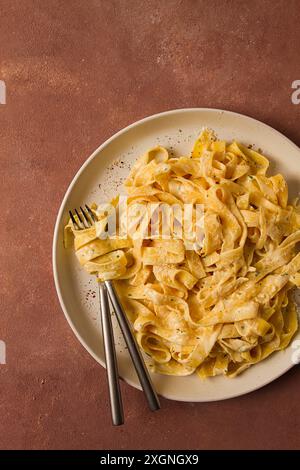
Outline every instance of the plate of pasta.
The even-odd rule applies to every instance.
[[[300,177],[300,149],[276,130],[252,118],[223,110],[195,108],[170,111],[143,119],[119,132],[99,147],[83,165],[68,188],[57,217],[53,245],[54,280],[61,306],[72,329],[83,345],[98,362],[105,365],[100,323],[97,282],[112,279],[148,366],[158,394],[170,399],[195,402],[221,400],[241,395],[262,387],[280,376],[295,364],[300,335],[298,328],[297,289],[300,285],[300,207],[297,200]],[[136,388],[140,387],[117,325],[113,316],[120,376]],[[69,218],[68,211],[85,203],[89,204],[97,223],[79,231]]]

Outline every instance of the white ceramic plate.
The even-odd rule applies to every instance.
[[[252,118],[231,112],[213,109],[196,108],[170,111],[145,118],[117,133],[98,148],[82,166],[69,186],[60,208],[56,222],[53,245],[53,264],[55,284],[62,309],[71,327],[79,340],[89,352],[100,364],[104,365],[104,357],[99,314],[98,294],[95,281],[79,267],[72,250],[66,250],[63,246],[63,228],[68,219],[68,210],[77,207],[85,202],[105,202],[121,190],[122,183],[135,159],[148,149],[158,144],[165,146],[179,155],[190,153],[193,143],[203,126],[207,126],[215,130],[219,138],[230,140],[235,138],[246,144],[254,144],[256,148],[260,148],[272,161],[270,172],[282,172],[289,182],[290,196],[295,196],[299,188],[300,174],[300,149],[280,133],[268,126]],[[202,381],[195,375],[187,377],[172,377],[155,374],[151,375],[156,388],[160,395],[173,400],[200,402],[226,399],[244,394],[268,384],[293,366],[292,356],[295,351],[291,346],[287,349],[274,354],[266,360],[254,366],[235,379],[218,377]],[[128,353],[121,338],[118,327],[114,321],[120,375],[128,384],[141,389]]]

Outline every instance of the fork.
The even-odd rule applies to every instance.
[[[123,407],[120,389],[118,369],[116,355],[113,332],[110,312],[109,307],[108,292],[104,283],[99,283],[99,295],[101,319],[102,331],[104,347],[106,367],[109,392],[111,412],[112,422],[115,427],[124,423],[124,418]],[[76,221],[75,216],[70,210],[69,212],[73,225],[76,230],[83,230],[92,227],[96,220],[95,216],[90,208],[86,205],[86,211],[80,206],[81,216],[78,209],[74,211],[77,217]]]
[[[99,292],[102,328],[106,364],[113,424],[119,425],[124,423],[122,402],[118,378],[118,371],[114,340],[108,298],[108,293],[112,304],[121,330],[141,385],[147,399],[150,410],[153,411],[160,409],[160,405],[158,397],[153,385],[151,379],[127,317],[119,300],[112,281],[108,280],[103,282],[99,282]],[[89,206],[85,204],[85,208],[80,206],[80,210],[74,209],[75,214],[69,211],[70,217],[75,230],[83,230],[92,227],[97,220],[95,215]],[[77,219],[75,218],[76,213]]]

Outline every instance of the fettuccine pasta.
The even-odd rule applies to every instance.
[[[64,232],[67,244],[73,236],[76,255],[80,264],[90,273],[96,275],[99,281],[113,280],[121,301],[130,320],[139,345],[153,360],[152,368],[155,372],[179,376],[191,375],[195,372],[202,378],[223,374],[231,378],[275,352],[287,347],[298,327],[296,306],[292,298],[292,288],[300,285],[300,253],[296,250],[300,239],[300,212],[298,203],[289,204],[287,183],[281,174],[267,176],[269,160],[261,154],[235,141],[230,143],[218,140],[212,131],[204,129],[196,142],[190,156],[171,157],[166,149],[158,146],[149,151],[135,163],[125,183],[125,188],[128,196],[126,217],[120,218],[115,236],[107,238],[103,237],[113,211],[120,212],[120,201],[117,197],[105,212],[95,205],[91,207],[98,220],[92,228],[79,231],[69,222]],[[178,211],[188,204],[192,212],[189,237],[184,233],[178,236],[183,223],[174,211],[165,222],[159,210],[162,205],[166,208],[177,207]],[[194,238],[198,228],[194,209],[197,204],[203,208],[202,243]],[[151,219],[157,230],[156,235],[149,233],[149,210]],[[119,235],[125,226],[132,229],[128,237]],[[171,236],[167,239],[161,235],[164,228]]]

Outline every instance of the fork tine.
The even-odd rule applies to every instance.
[[[88,205],[85,204],[85,208],[81,206],[80,205],[80,209],[75,208],[74,211],[69,211],[69,213],[73,226],[75,230],[82,230],[90,228],[94,225],[97,220],[96,216],[94,214]]]
[[[80,205],[81,212],[84,218],[85,226],[86,224],[87,228],[89,228],[93,225],[89,218],[88,217],[84,209]]]
[[[75,212],[82,226],[83,227],[79,227],[82,228],[80,229],[85,228],[85,226],[83,221],[77,209],[75,207]]]
[[[86,203],[85,206],[89,214],[94,222],[97,222],[97,220],[94,214],[90,208]]]
[[[79,230],[79,227],[77,223],[75,218],[74,217],[72,212],[70,211],[69,210],[69,214],[75,230]]]

